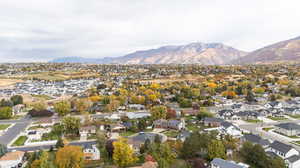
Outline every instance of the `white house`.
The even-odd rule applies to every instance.
[[[100,160],[100,152],[96,145],[85,145],[83,151],[85,160]]]
[[[291,146],[289,145],[287,145],[278,141],[275,141],[271,144],[270,144],[269,148],[266,150],[269,151],[276,153],[275,154],[284,159],[286,159],[294,155],[299,155],[299,152]]]
[[[285,162],[287,166],[287,168],[299,168],[300,166],[300,156],[298,155],[292,155],[294,156],[290,156],[290,157],[285,159]]]
[[[17,167],[21,167],[23,162],[23,159],[25,152],[21,151],[13,151],[15,152],[10,152],[5,154],[5,155],[0,158],[0,168],[8,168]]]

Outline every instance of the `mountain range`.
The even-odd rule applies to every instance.
[[[94,58],[70,57],[64,57],[55,59],[50,62],[63,63],[67,62],[72,63],[87,63],[110,64],[190,64],[213,65],[236,64],[253,64],[270,63],[292,61],[300,61],[300,37],[296,38],[279,42],[248,53],[220,43],[191,43],[186,45],[170,46],[165,46],[155,49],[145,50],[141,51],[137,51],[124,56],[116,57]]]

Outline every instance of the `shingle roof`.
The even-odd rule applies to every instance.
[[[275,125],[276,126],[284,129],[291,130],[300,130],[300,125],[293,123],[283,123]]]
[[[274,141],[270,146],[272,148],[285,154],[291,150],[292,148],[292,146],[288,145],[285,144],[278,141]]]
[[[218,165],[219,167],[220,168],[245,168],[245,166],[239,165],[233,162],[225,160],[218,158],[214,158],[216,159],[213,159],[211,163],[215,165]]]
[[[300,160],[300,156],[298,155],[294,155],[290,156],[290,157],[285,160],[287,160],[291,163],[293,163],[299,160]]]
[[[260,136],[252,134],[245,134],[244,136],[245,140],[246,140],[253,143],[263,145],[261,146],[269,145],[270,143],[268,140],[264,139],[263,140]]]

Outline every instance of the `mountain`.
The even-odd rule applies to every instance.
[[[261,48],[250,53],[245,56],[231,62],[233,64],[265,64],[272,63],[287,62],[291,62],[300,61],[300,37],[280,42]]]
[[[117,64],[194,64],[213,65],[217,65],[226,64],[243,56],[247,54],[247,53],[219,43],[190,43],[192,44],[177,46],[165,46],[155,49],[146,50],[142,51],[137,51],[133,53],[124,56],[118,57],[108,57],[100,59],[94,59],[74,57],[69,57],[56,59],[50,62],[77,62],[84,63]]]

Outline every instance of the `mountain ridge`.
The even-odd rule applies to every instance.
[[[197,42],[193,43],[190,43],[186,45],[170,45],[164,46],[154,49],[136,51],[132,53],[119,57],[92,58],[72,57],[64,57],[55,59],[50,62],[60,63],[64,62],[79,63],[87,63],[110,64],[191,64],[214,65],[227,64],[232,60],[237,59],[247,54],[246,52],[239,50],[221,43],[206,43]]]

